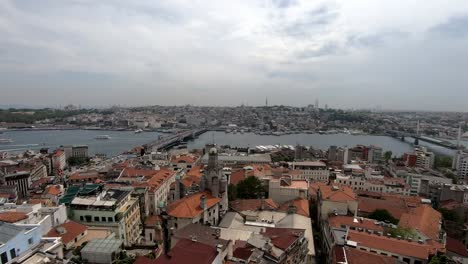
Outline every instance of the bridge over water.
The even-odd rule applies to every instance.
[[[166,150],[183,142],[192,139],[194,139],[208,130],[203,128],[204,129],[196,129],[184,131],[166,136],[161,136],[157,139],[153,141],[143,145],[146,152],[150,152],[157,151]]]
[[[419,140],[423,141],[436,145],[444,147],[450,149],[458,149],[457,145],[451,142],[444,140],[437,139],[412,133],[401,131],[389,130],[391,131],[387,131],[387,134],[395,138],[398,138],[404,141],[406,137],[410,137],[415,139],[414,142],[415,145],[419,145]]]

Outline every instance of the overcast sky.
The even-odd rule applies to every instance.
[[[172,104],[215,105],[263,105],[267,96],[270,103],[301,106],[314,103],[317,98],[322,105],[340,108],[370,108],[468,111],[468,0],[345,0],[339,1],[301,0],[208,0],[204,1],[192,0],[67,0],[0,0],[0,105],[58,106],[73,103],[87,106]]]

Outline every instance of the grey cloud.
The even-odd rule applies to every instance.
[[[434,33],[447,36],[454,37],[454,38],[467,37],[468,35],[468,15],[464,15],[466,16],[458,16],[450,18],[449,20],[444,23],[435,26],[429,29],[429,33]]]
[[[274,5],[280,8],[287,8],[293,6],[297,4],[297,0],[271,0]]]
[[[409,35],[408,33],[400,31],[393,31],[391,32],[382,32],[371,34],[364,35],[362,34],[357,34],[351,35],[347,37],[346,44],[354,47],[363,48],[381,47],[382,46],[389,42],[397,41],[401,41],[403,39],[408,37]]]
[[[336,54],[340,51],[340,46],[336,43],[326,43],[326,44],[320,47],[315,49],[313,48],[306,49],[301,51],[296,54],[296,58],[301,59],[308,59],[320,57],[330,55]]]

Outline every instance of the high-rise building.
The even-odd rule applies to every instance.
[[[467,180],[468,176],[468,152],[466,151],[460,150],[458,151],[457,151],[453,159],[453,163],[452,167],[457,171],[457,175],[459,179]]]

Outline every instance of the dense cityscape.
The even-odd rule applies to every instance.
[[[1,143],[3,148],[0,152],[1,199],[0,228],[8,234],[2,243],[7,250],[1,256],[4,263],[73,263],[238,263],[434,263],[442,260],[460,264],[468,258],[467,243],[466,207],[468,203],[468,154],[464,147],[468,117],[465,113],[359,111],[320,108],[318,104],[305,107],[271,106],[267,103],[260,107],[230,107],[158,106],[131,108],[85,109],[72,105],[59,109],[10,109],[0,111]],[[213,130],[225,136],[236,135],[266,137],[275,136],[280,141],[284,135],[330,135],[352,137],[371,135],[389,138],[407,145],[409,150],[400,155],[374,144],[333,145],[321,150],[312,141],[307,144],[237,145],[217,144],[214,138],[200,148],[188,147],[189,143],[211,134]],[[25,145],[26,149],[14,149],[15,136],[43,131],[66,133],[83,130],[98,131],[93,141],[119,145],[108,133],[159,134],[143,144],[124,149],[118,155],[92,154],[88,146],[74,142],[59,146]],[[442,147],[451,154],[437,152]]]
[[[0,264],[468,264],[468,86],[468,0],[358,1],[332,0],[171,0],[167,1],[89,0],[0,0]]]

